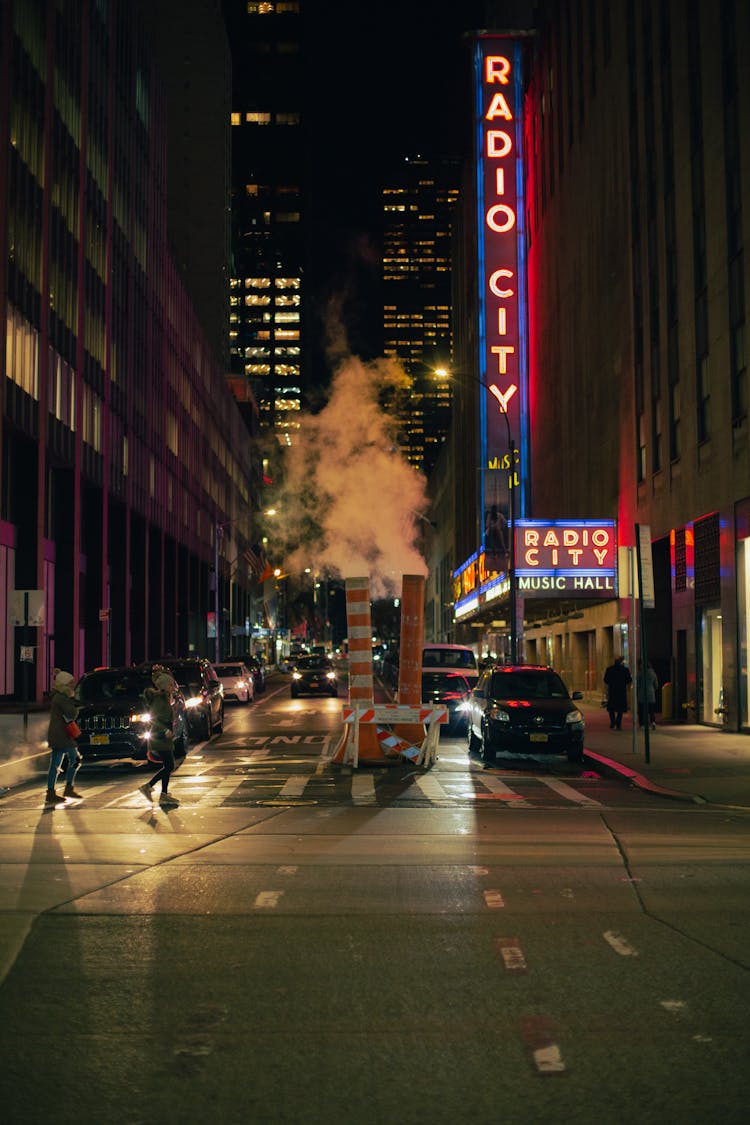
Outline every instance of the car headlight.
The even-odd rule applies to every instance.
[[[201,705],[202,701],[201,697],[197,696],[192,696],[185,699],[185,704],[186,708],[195,708]]]
[[[237,680],[235,686],[237,689],[241,689],[245,688],[246,685],[244,680]]]
[[[332,681],[336,679],[336,673],[332,671],[331,671],[326,674],[326,678]]]
[[[292,677],[294,680],[298,680],[302,678],[301,674],[299,672],[295,671],[292,673]]]
[[[508,712],[496,705],[493,705],[487,708],[486,715],[491,721],[510,723],[510,716]]]
[[[565,720],[566,724],[574,724],[584,726],[584,716],[580,711],[576,709],[567,714]]]
[[[130,715],[130,721],[134,723],[150,723],[152,718],[150,712],[143,712],[139,713],[134,713]]]

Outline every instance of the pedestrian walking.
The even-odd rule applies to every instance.
[[[658,677],[650,660],[646,666],[645,683],[643,677],[639,676],[638,686],[640,719],[643,726],[647,721],[652,729],[655,729],[656,698],[659,685]]]
[[[46,804],[53,805],[69,797],[80,799],[82,795],[75,790],[74,783],[81,759],[76,742],[76,720],[78,712],[78,704],[74,697],[75,678],[71,673],[58,669],[54,669],[47,742],[51,752],[47,781]],[[67,758],[66,782],[63,794],[59,794],[54,790],[64,757]]]
[[[153,687],[147,688],[144,694],[151,716],[151,737],[149,741],[149,754],[153,753],[161,762],[161,767],[151,779],[138,788],[152,802],[152,789],[159,781],[161,785],[160,805],[167,807],[176,807],[180,802],[168,792],[169,780],[175,768],[173,725],[172,691],[175,683],[174,678],[166,671],[155,668],[152,673]]]
[[[607,691],[607,708],[610,719],[610,729],[621,729],[623,715],[628,706],[627,695],[627,688],[632,682],[632,677],[623,657],[615,657],[614,663],[607,668],[604,675],[604,681]]]

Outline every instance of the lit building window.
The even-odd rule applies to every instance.
[[[300,319],[300,313],[296,311],[286,311],[284,312],[276,312],[274,315],[274,323],[298,323]]]
[[[278,212],[276,216],[277,221],[281,223],[296,223],[300,221],[300,212]]]
[[[245,296],[244,301],[245,306],[263,306],[270,305],[271,299],[270,295],[266,294],[249,294]]]
[[[275,287],[279,289],[300,289],[301,279],[296,277],[280,277],[275,279]]]
[[[298,340],[300,335],[298,330],[278,329],[276,332],[276,339],[281,340]]]
[[[245,279],[245,288],[268,288],[271,284],[271,279],[264,277],[262,278],[249,278]]]
[[[301,116],[299,112],[281,112],[276,114],[276,124],[281,125],[299,125]]]
[[[246,123],[260,125],[271,125],[271,113],[266,111],[248,111],[245,115],[245,119]]]

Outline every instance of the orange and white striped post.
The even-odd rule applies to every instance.
[[[349,701],[362,707],[374,705],[374,690],[372,648],[372,632],[369,577],[359,578],[346,578],[345,583],[349,663]],[[384,760],[386,756],[377,737],[377,728],[371,724],[347,723],[341,742],[332,760],[340,762],[348,760],[347,743],[350,738],[358,738],[358,759]]]
[[[422,654],[424,642],[424,598],[425,578],[420,575],[404,575],[402,581],[400,648],[398,693],[398,704],[420,707],[421,702],[421,682]],[[394,733],[418,746],[425,737],[424,725],[415,723],[394,724]]]

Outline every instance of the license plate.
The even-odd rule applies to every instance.
[[[531,733],[529,736],[530,741],[535,742],[548,742],[548,735],[545,733]]]
[[[110,740],[110,736],[107,734],[93,734],[90,740],[91,744],[96,745],[104,745],[109,744]]]
[[[310,682],[310,686],[314,688],[315,687],[319,686],[319,682],[315,680],[311,680]]]

